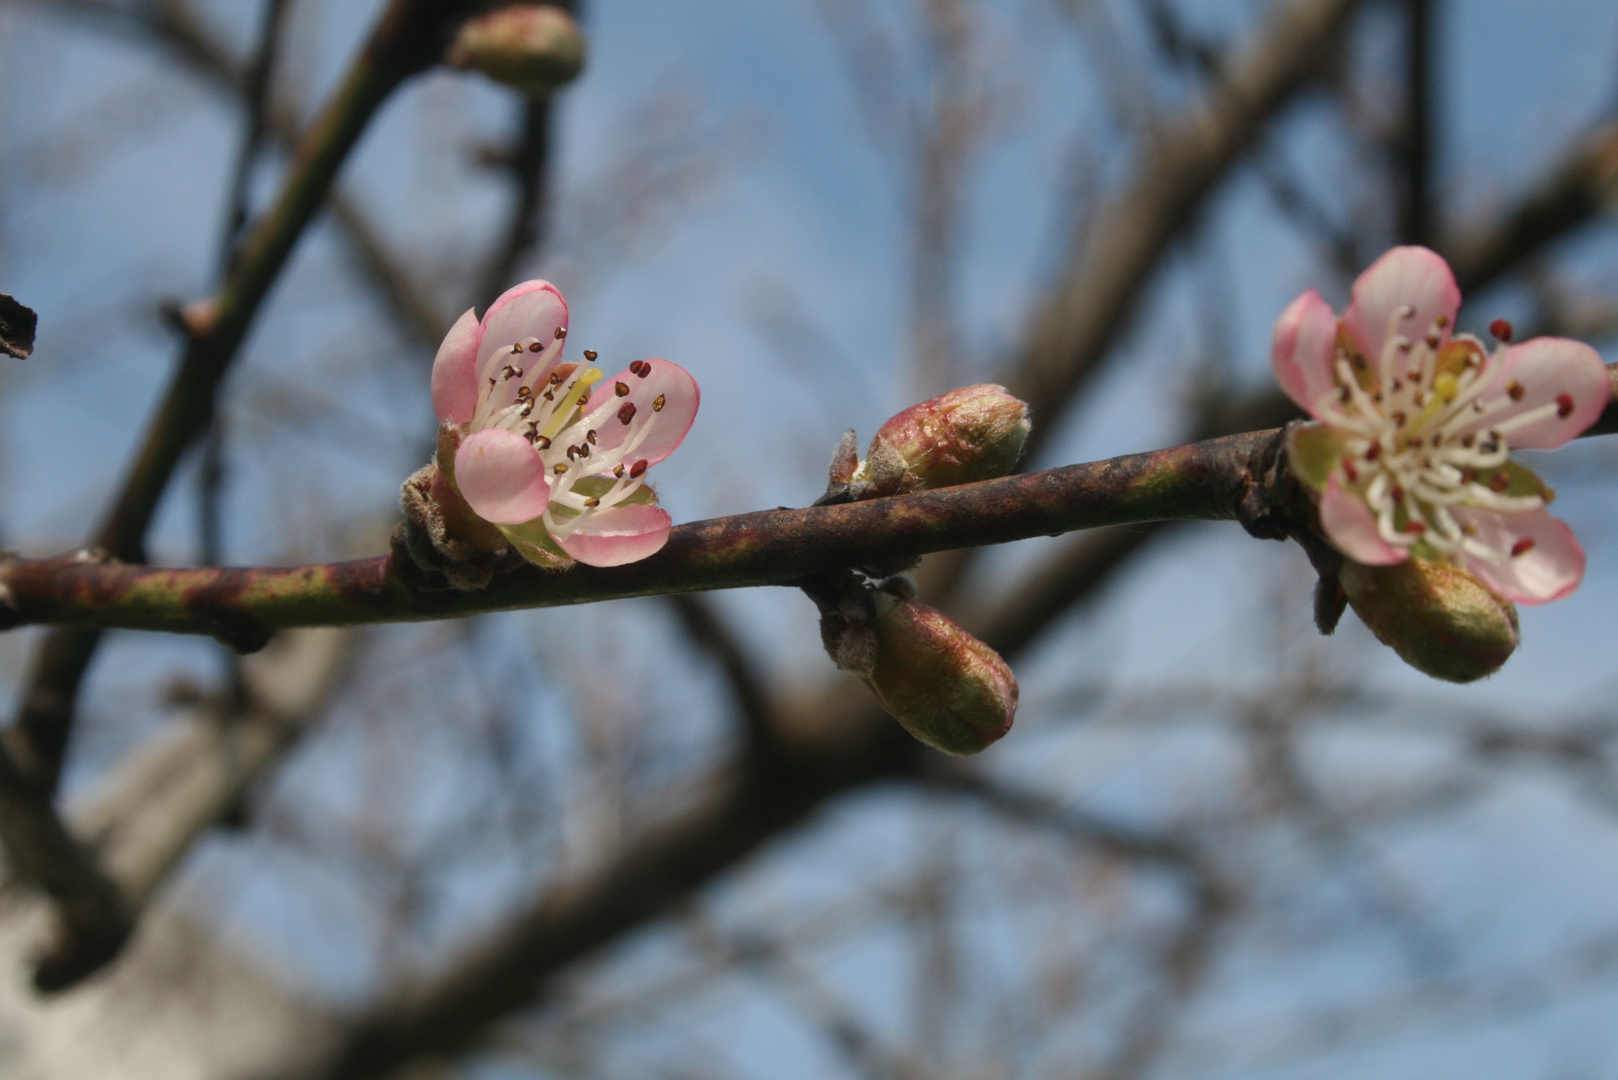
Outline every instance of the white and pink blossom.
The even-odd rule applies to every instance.
[[[453,325],[437,353],[432,374],[432,401],[440,421],[459,439],[453,455],[453,482],[472,511],[495,526],[529,559],[548,565],[565,564],[568,558],[599,567],[637,561],[658,551],[668,539],[672,521],[646,485],[646,470],[666,458],[685,439],[701,398],[695,380],[680,366],[659,358],[639,360],[609,379],[593,363],[597,354],[585,350],[583,364],[562,361],[569,313],[560,292],[550,282],[535,280],[512,287],[491,305],[480,321],[470,309]]]
[[[1581,433],[1599,417],[1610,396],[1608,375],[1597,352],[1581,342],[1547,336],[1512,345],[1510,325],[1499,319],[1490,327],[1498,342],[1491,351],[1476,336],[1454,332],[1461,294],[1444,259],[1419,246],[1389,250],[1359,277],[1340,321],[1315,289],[1300,295],[1277,321],[1271,350],[1275,371],[1283,390],[1317,421],[1292,432],[1288,452],[1297,473],[1318,493],[1321,528],[1341,553],[1364,565],[1391,565],[1411,556],[1453,559],[1497,594],[1518,603],[1539,603],[1566,596],[1582,579],[1586,556],[1568,526],[1545,510],[1553,495],[1532,473],[1507,457],[1511,449],[1554,449]]]

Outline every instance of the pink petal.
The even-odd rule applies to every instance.
[[[431,394],[435,413],[441,420],[464,423],[471,421],[478,399],[475,365],[478,348],[482,335],[481,328],[473,310],[469,308],[450,328],[435,357],[431,378]]]
[[[681,443],[692,425],[700,402],[700,391],[694,378],[680,366],[664,359],[652,358],[646,361],[645,375],[641,376],[628,369],[598,384],[585,410],[592,418],[589,425],[598,431],[597,452],[603,454],[613,451],[645,430],[647,435],[625,458],[634,461],[644,459],[651,465],[663,460]],[[619,386],[627,388],[627,394],[618,394]]]
[[[549,505],[550,493],[543,461],[526,439],[512,431],[496,428],[474,432],[462,442],[455,455],[455,481],[466,501],[481,518],[496,524],[520,524],[541,516]]]
[[[1581,582],[1587,559],[1569,525],[1542,509],[1507,514],[1475,507],[1455,507],[1452,511],[1459,523],[1477,527],[1471,538],[1500,554],[1493,558],[1482,558],[1463,552],[1461,559],[1466,568],[1497,594],[1520,604],[1543,603],[1569,595]]]
[[[1322,529],[1333,545],[1348,558],[1365,565],[1389,565],[1403,561],[1408,553],[1406,549],[1389,543],[1380,535],[1375,517],[1367,505],[1357,496],[1343,489],[1337,473],[1329,478],[1319,504],[1319,515]]]
[[[1460,291],[1446,262],[1437,254],[1423,247],[1408,246],[1392,248],[1360,275],[1353,288],[1351,304],[1342,317],[1345,328],[1375,369],[1391,326],[1395,332],[1413,341],[1428,333],[1438,315],[1447,321],[1439,335],[1441,343],[1448,342],[1461,301]],[[1397,317],[1406,306],[1415,312],[1409,317]]]
[[[1483,401],[1507,392],[1509,383],[1516,382],[1523,392],[1520,399],[1476,425],[1477,429],[1495,428],[1510,417],[1550,404],[1567,409],[1567,416],[1553,415],[1532,424],[1504,433],[1506,444],[1515,449],[1555,449],[1584,431],[1600,416],[1612,393],[1608,372],[1596,351],[1584,343],[1563,338],[1539,337],[1507,348],[1496,370],[1488,375],[1491,385],[1483,394]]]
[[[567,553],[581,563],[603,567],[620,565],[644,559],[662,548],[667,541],[671,528],[671,517],[655,505],[627,504],[591,513],[576,529],[557,542]]]
[[[1338,324],[1331,307],[1316,290],[1310,289],[1295,299],[1277,320],[1272,341],[1272,361],[1277,379],[1288,396],[1311,415],[1320,418],[1318,407],[1321,399],[1335,390],[1334,356]]]
[[[503,350],[509,352],[512,345],[532,336],[548,346],[555,341],[556,330],[567,328],[568,316],[566,302],[553,284],[543,280],[530,280],[513,287],[504,293],[489,307],[482,320],[483,336],[478,352],[477,365],[480,377],[487,377],[486,363],[494,354]]]

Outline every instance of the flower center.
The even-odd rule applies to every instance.
[[[523,435],[543,461],[552,495],[542,520],[552,537],[559,540],[575,530],[591,512],[622,504],[632,498],[645,484],[646,461],[635,456],[650,430],[650,413],[642,419],[630,436],[608,451],[598,452],[599,429],[609,422],[631,425],[636,413],[633,406],[620,407],[614,395],[586,415],[592,388],[606,377],[599,367],[555,362],[561,352],[561,337],[547,347],[531,336],[490,357],[469,431],[504,429]],[[632,366],[631,371],[645,379],[649,368]],[[595,361],[597,353],[585,350],[585,361]]]
[[[1424,543],[1443,553],[1462,551],[1494,560],[1504,556],[1476,540],[1477,527],[1453,510],[1462,505],[1512,513],[1542,508],[1553,496],[1532,473],[1508,461],[1510,433],[1572,410],[1572,399],[1564,393],[1554,402],[1505,417],[1498,416],[1523,398],[1525,389],[1513,379],[1501,385],[1493,376],[1500,366],[1504,342],[1490,355],[1475,336],[1447,337],[1448,319],[1441,315],[1414,341],[1399,331],[1415,314],[1405,306],[1392,315],[1379,365],[1373,369],[1341,343],[1335,357],[1337,389],[1320,403],[1346,435],[1342,475],[1375,514],[1379,533],[1387,542],[1406,547]]]

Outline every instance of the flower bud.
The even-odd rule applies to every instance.
[[[884,708],[915,738],[939,750],[958,755],[978,753],[1009,731],[1016,713],[1019,687],[1009,667],[997,653],[937,610],[911,600],[900,600],[873,622],[876,640],[875,662],[865,679]]]
[[[1451,562],[1413,556],[1393,565],[1367,566],[1346,560],[1338,576],[1351,606],[1371,631],[1411,666],[1436,678],[1459,683],[1471,682],[1496,672],[1512,654],[1520,639],[1517,612],[1513,603],[1495,594],[1465,570]]]
[[[853,479],[862,497],[895,495],[994,478],[1008,474],[1016,464],[1031,426],[1026,404],[998,385],[984,384],[956,389],[907,409],[885,422],[872,439],[866,459]]]
[[[586,47],[579,26],[567,12],[555,7],[530,4],[514,4],[468,20],[459,31],[446,59],[451,66],[475,69],[497,81],[534,96],[545,96],[576,78],[582,69]]]

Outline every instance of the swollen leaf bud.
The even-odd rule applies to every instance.
[[[942,751],[959,755],[978,753],[1007,733],[1016,714],[1019,687],[1008,665],[997,653],[937,610],[911,600],[900,600],[873,621],[876,642],[875,661],[865,679],[884,708],[915,738]]]
[[[518,3],[471,19],[462,25],[445,59],[451,66],[475,69],[491,78],[536,97],[545,96],[576,78],[582,69],[586,50],[581,30],[570,15],[557,7]]]
[[[888,420],[873,437],[866,459],[852,480],[861,498],[902,494],[995,478],[1009,473],[1016,465],[1031,427],[1026,404],[998,385],[984,384],[956,389],[907,409]]]
[[[1496,672],[1514,651],[1520,639],[1517,613],[1514,604],[1492,592],[1465,570],[1450,562],[1413,556],[1393,565],[1368,566],[1346,560],[1338,576],[1351,606],[1370,630],[1411,666],[1436,678],[1459,683],[1474,681]]]

